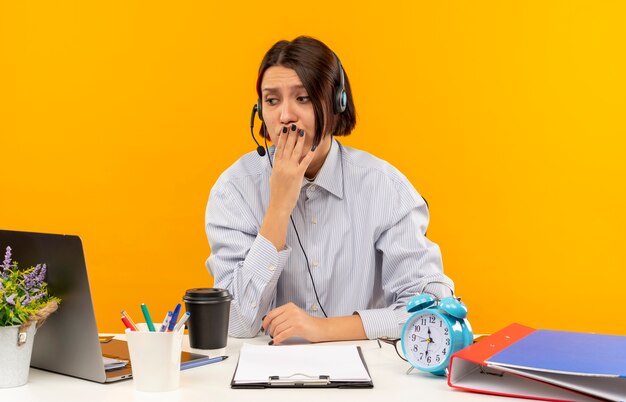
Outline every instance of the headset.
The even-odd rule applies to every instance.
[[[262,102],[260,97],[252,109],[250,124],[251,135],[253,140],[257,146],[256,150],[260,157],[267,156],[270,165],[273,170],[273,164],[268,152],[267,137],[267,128],[265,125],[262,112]],[[337,55],[333,53],[337,63],[339,74],[339,82],[334,89],[333,98],[333,110],[334,114],[339,114],[344,112],[347,107],[347,93],[345,89],[345,79],[343,67]],[[304,255],[306,261],[308,273],[311,280],[316,299],[321,310],[326,318],[329,318],[320,301],[312,275],[308,257],[302,243],[294,221],[290,214],[290,219],[295,232],[300,247]],[[255,115],[256,113],[262,122],[264,142],[265,147],[260,145],[254,135],[254,125]],[[257,79],[260,80],[261,76]]]

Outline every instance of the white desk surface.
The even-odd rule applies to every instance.
[[[108,384],[101,384],[31,368],[28,382],[25,386],[0,390],[0,401],[57,401],[70,402],[75,401],[86,402],[109,401],[117,402],[128,401],[177,401],[186,402],[205,401],[216,402],[233,401],[278,402],[283,401],[296,402],[367,401],[386,402],[415,401],[513,401],[513,399],[463,392],[450,388],[447,384],[447,379],[415,371],[405,374],[409,364],[399,359],[391,345],[383,344],[381,349],[375,340],[351,342],[341,342],[361,346],[365,360],[373,380],[374,388],[370,389],[231,389],[230,384],[237,362],[240,348],[244,342],[261,345],[266,344],[271,339],[267,336],[250,339],[241,339],[229,338],[225,353],[230,357],[222,362],[194,368],[182,371],[179,390],[153,393],[134,391],[132,379]],[[189,348],[186,335],[183,346],[183,350],[196,351]]]

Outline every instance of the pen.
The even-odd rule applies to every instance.
[[[227,356],[219,356],[214,358],[202,359],[194,360],[182,363],[181,366],[181,370],[185,370],[186,369],[214,363],[220,362],[229,357]]]
[[[155,332],[155,328],[153,323],[149,312],[147,307],[145,303],[141,303],[141,308],[147,325],[150,332]]]
[[[172,317],[170,321],[169,325],[167,329],[168,331],[172,331],[174,328],[178,319],[178,317],[180,313],[181,307],[181,303],[177,304],[172,314]]]
[[[124,310],[122,310],[121,313],[128,321],[130,323],[131,327],[132,330],[137,331],[138,329],[135,323],[131,318],[129,314]]]
[[[175,326],[173,330],[176,332],[183,326],[188,319],[190,315],[189,311],[188,313],[187,311],[180,320]]]
[[[127,317],[123,316],[121,316],[121,319],[123,323],[126,327],[132,331],[137,331],[136,327],[134,327],[128,319]]]
[[[169,310],[160,328],[159,332],[165,332],[165,331],[168,327],[171,321],[172,317],[172,312],[170,311]]]

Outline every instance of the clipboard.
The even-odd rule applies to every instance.
[[[373,388],[373,383],[360,347],[353,345],[328,346],[318,345],[276,346],[261,346],[244,344],[231,382],[232,389],[287,388]]]

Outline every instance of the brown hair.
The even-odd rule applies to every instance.
[[[265,55],[260,65],[257,83],[257,94],[261,100],[261,84],[265,71],[271,66],[282,66],[295,70],[310,98],[314,111],[316,131],[314,140],[314,144],[319,144],[326,128],[326,132],[336,136],[350,134],[356,124],[356,116],[351,89],[348,77],[344,69],[344,86],[347,97],[347,103],[345,111],[339,114],[333,114],[333,100],[335,89],[340,83],[340,75],[338,59],[331,49],[322,42],[311,37],[299,36],[292,41],[282,40],[274,44]],[[259,134],[264,135],[262,126]]]

